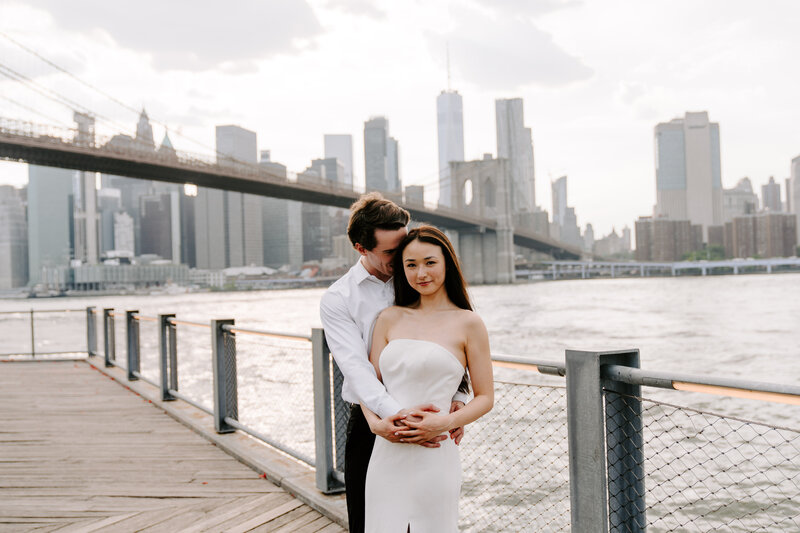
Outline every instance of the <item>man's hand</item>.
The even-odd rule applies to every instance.
[[[382,437],[391,442],[396,443],[401,442],[401,438],[397,433],[399,431],[411,429],[405,424],[406,412],[409,410],[402,410],[394,415],[382,419],[378,419],[370,424],[370,430],[376,435]]]
[[[432,404],[422,404],[409,409],[404,409],[397,413],[405,415],[401,423],[406,427],[397,430],[399,442],[415,444],[430,448],[437,448],[441,446],[441,442],[447,438],[445,434],[426,432],[419,429],[413,429],[408,426],[408,421],[413,420],[420,423],[424,418],[411,413],[439,413],[439,408]]]
[[[459,445],[464,434],[464,427],[458,427],[450,430],[450,438],[454,441],[456,445]],[[451,403],[450,414],[464,407],[465,403],[458,401],[454,401]]]
[[[449,429],[450,421],[449,415],[440,415],[432,411],[428,411],[414,410],[406,416],[405,423],[411,429],[397,432],[401,438],[400,442],[417,444],[435,439],[444,440]]]

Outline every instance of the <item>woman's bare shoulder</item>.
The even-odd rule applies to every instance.
[[[398,318],[403,312],[404,308],[400,306],[393,305],[393,306],[388,307],[381,311],[378,316],[378,320],[392,320]]]

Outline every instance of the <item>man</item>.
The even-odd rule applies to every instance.
[[[342,398],[351,404],[350,419],[348,424],[345,460],[346,493],[350,532],[364,532],[364,491],[368,464],[376,434],[392,442],[399,442],[396,431],[411,429],[401,423],[410,409],[402,409],[377,378],[375,370],[368,358],[374,322],[380,312],[393,304],[392,263],[395,251],[406,234],[410,216],[407,211],[375,192],[361,196],[351,207],[351,214],[348,226],[348,237],[361,256],[358,262],[323,294],[320,306],[320,315],[329,347],[344,377]],[[426,434],[418,429],[416,434],[402,441],[429,447],[438,447],[446,435]],[[370,429],[360,407],[361,402],[381,418],[379,425]],[[454,397],[451,411],[463,407],[467,395],[460,393]],[[450,435],[458,444],[464,431],[459,428]],[[422,405],[414,409],[433,411],[437,410],[433,405]]]

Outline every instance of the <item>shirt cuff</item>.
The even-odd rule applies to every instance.
[[[459,391],[453,396],[452,401],[459,401],[465,404],[469,402],[470,397],[468,393],[466,393]]]
[[[380,405],[376,413],[382,419],[393,415],[400,411],[401,409],[400,405],[390,396],[387,395],[387,397]]]

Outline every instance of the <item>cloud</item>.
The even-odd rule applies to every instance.
[[[577,58],[569,54],[557,45],[550,34],[540,29],[530,20],[518,17],[492,17],[481,11],[465,9],[459,11],[453,18],[453,30],[446,34],[428,35],[428,40],[436,58],[440,56],[446,40],[449,44],[451,67],[458,77],[486,89],[495,90],[510,90],[533,84],[545,86],[560,86],[590,78],[594,72]]]
[[[324,4],[325,8],[333,9],[348,14],[367,17],[379,20],[386,18],[386,11],[376,5],[375,0],[327,0]]]
[[[225,65],[227,70],[234,72],[252,71],[257,60],[279,54],[299,53],[310,46],[313,39],[321,33],[321,27],[311,7],[304,0],[237,0],[223,5],[207,0],[141,0],[135,3],[120,3],[103,0],[83,0],[77,8],[75,3],[58,0],[29,0],[28,4],[44,9],[52,15],[55,23],[65,29],[80,32],[105,31],[119,46],[151,54],[155,69],[202,71]]]
[[[508,15],[518,15],[523,14],[533,16],[537,16],[564,9],[581,5],[583,3],[578,0],[475,0],[477,4],[496,12]]]

